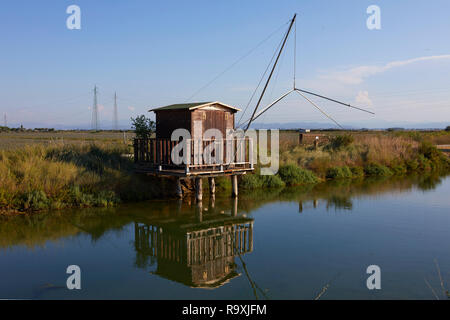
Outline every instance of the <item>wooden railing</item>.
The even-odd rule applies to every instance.
[[[244,254],[253,251],[253,222],[246,222],[209,228],[204,230],[196,230],[185,233],[166,230],[163,227],[150,225],[141,225],[135,222],[135,247],[136,251],[149,256],[185,263],[189,266],[204,263],[226,257],[233,257],[239,254]]]
[[[134,161],[141,166],[151,166],[166,167],[175,167],[186,168],[187,172],[191,168],[228,166],[241,166],[253,168],[253,142],[251,138],[246,137],[244,138],[239,138],[220,140],[210,139],[212,140],[195,140],[191,139],[187,140],[184,148],[179,147],[178,159],[172,157],[172,152],[179,142],[168,139],[151,138],[147,139],[134,139]]]

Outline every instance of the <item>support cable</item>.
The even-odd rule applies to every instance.
[[[296,91],[301,92],[328,100],[345,106],[355,109],[372,114],[376,114],[374,112],[361,108],[353,106],[349,104],[341,102],[337,100],[326,97],[312,92],[300,89],[294,88]]]
[[[251,54],[252,53],[264,43],[281,30],[288,22],[286,22],[278,28],[266,38],[257,44],[257,45],[235,61],[207,83],[191,95],[187,100],[188,102],[200,92],[209,86],[220,77],[231,69],[241,61]]]
[[[326,113],[312,101],[305,96],[302,92],[297,89],[295,91],[311,104],[316,108],[324,115],[335,123],[339,128],[344,129],[340,124],[329,115]]]

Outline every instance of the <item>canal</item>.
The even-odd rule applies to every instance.
[[[236,299],[319,299],[435,299],[434,291],[442,299],[444,294],[440,284],[438,268],[447,287],[450,280],[450,177],[421,176],[379,180],[341,181],[313,186],[275,190],[262,190],[240,195],[238,201],[218,195],[214,198],[205,197],[200,205],[191,199],[125,204],[116,208],[45,212],[29,216],[0,218],[0,298],[51,299]],[[381,274],[381,290],[368,290],[366,268],[371,265],[379,265]],[[78,265],[81,271],[81,290],[67,290],[68,265]]]

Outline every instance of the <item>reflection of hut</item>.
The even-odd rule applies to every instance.
[[[239,275],[235,270],[234,258],[238,254],[242,255],[253,250],[253,219],[238,217],[226,217],[221,216],[200,223],[194,222],[182,224],[173,222],[168,223],[142,224],[135,224],[135,247],[139,261],[144,261],[148,257],[157,262],[157,267],[154,273],[162,277],[185,284],[191,287],[206,288],[216,288],[226,283],[231,279]]]

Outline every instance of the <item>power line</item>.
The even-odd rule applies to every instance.
[[[113,126],[114,130],[118,130],[119,129],[118,122],[118,117],[117,100],[117,95],[115,91],[114,96],[114,111]]]
[[[290,20],[282,25],[278,28],[266,38],[260,42],[254,47],[226,68],[207,83],[191,95],[187,100],[188,102],[200,92],[206,88],[223,75],[248,56],[252,53],[259,47],[273,36],[279,32],[284,26],[290,22]]]
[[[94,91],[94,99],[92,117],[92,129],[97,131],[99,129],[98,118],[98,114],[97,95],[97,87],[95,84]]]

